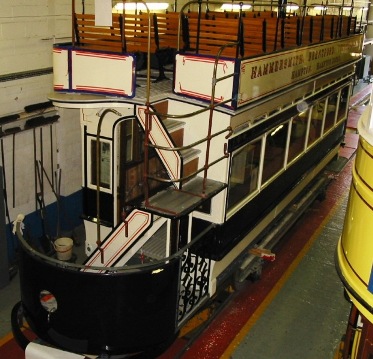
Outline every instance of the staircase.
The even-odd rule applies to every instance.
[[[165,167],[168,173],[170,180],[176,188],[182,189],[182,182],[186,182],[198,168],[198,158],[200,151],[184,145],[183,141],[184,135],[184,130],[183,128],[184,122],[172,119],[162,118],[153,114],[148,115],[149,123],[147,128],[146,106],[138,106],[137,114],[139,121],[145,132],[149,129],[149,147],[154,147]],[[165,105],[165,101],[155,105],[157,111],[161,110]],[[157,179],[153,177],[148,176],[148,178]]]
[[[208,143],[209,140],[205,138],[192,144],[184,144],[184,122],[177,120],[168,118],[162,115],[167,113],[168,107],[167,99],[154,105],[153,107],[157,115],[151,112],[148,116],[146,114],[147,110],[146,106],[138,106],[137,113],[139,122],[145,131],[145,138],[148,137],[149,141],[145,141],[145,152],[147,147],[151,147],[155,148],[169,175],[171,186],[149,198],[146,197],[142,207],[145,210],[149,210],[159,215],[169,218],[177,218],[193,211],[205,201],[209,199],[222,190],[226,185],[223,183],[206,178],[207,168],[203,167],[199,169],[199,162],[200,150],[193,148],[193,144],[205,142]],[[164,181],[164,179],[148,176],[148,179]],[[196,175],[203,171],[205,172],[203,178]]]

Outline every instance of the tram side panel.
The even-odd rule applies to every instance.
[[[344,357],[354,359],[369,359],[373,354],[371,344],[373,337],[373,281],[372,268],[373,264],[372,249],[373,217],[373,179],[372,174],[373,160],[372,112],[370,104],[364,112],[358,124],[358,129],[360,138],[352,174],[352,181],[342,234],[336,249],[336,269],[351,301],[351,311],[347,327],[343,350]]]

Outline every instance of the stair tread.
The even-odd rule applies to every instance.
[[[183,128],[185,124],[186,123],[178,120],[170,119],[166,119],[162,121],[164,125],[167,129],[170,132],[174,131],[180,128]]]
[[[185,163],[197,157],[198,155],[201,151],[197,149],[193,148],[186,148],[188,149],[184,149],[180,150],[180,153]]]
[[[150,198],[149,199],[149,206],[145,206],[145,202],[143,205],[146,210],[171,218],[177,218],[193,211],[206,200],[212,197],[226,187],[225,183],[207,179],[206,180],[205,192],[202,195],[203,185],[203,177],[195,177],[185,184],[182,190],[179,190],[171,187],[159,192]]]
[[[143,254],[146,256],[153,258],[157,260],[160,260],[166,256],[166,247],[167,227],[167,223],[165,222],[149,239],[143,246],[141,249]]]

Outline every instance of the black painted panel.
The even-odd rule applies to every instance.
[[[28,323],[37,335],[48,343],[73,352],[96,354],[105,352],[122,354],[145,350],[154,350],[174,340],[176,327],[180,259],[175,259],[166,264],[160,265],[157,272],[153,272],[154,268],[143,269],[138,271],[107,274],[101,273],[84,273],[76,270],[62,268],[29,254],[24,250],[20,252],[20,278],[22,303]],[[47,289],[54,296],[57,303],[57,309],[48,315],[48,311],[40,303],[40,292]]]
[[[113,199],[113,195],[105,192],[100,192],[99,202],[100,210],[100,217],[101,221],[107,222],[108,224],[112,225],[114,221],[113,218],[114,204]],[[83,197],[83,215],[88,218],[90,217],[95,218],[97,217],[97,200],[96,191],[85,187],[82,189]]]

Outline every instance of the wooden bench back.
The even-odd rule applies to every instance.
[[[265,34],[265,30],[266,24],[263,18],[254,18],[246,17],[242,18],[243,28],[242,26],[243,31],[244,47],[244,57],[249,56],[258,55],[266,52],[265,38],[266,38]]]
[[[133,14],[129,14],[125,13],[124,16],[124,23],[123,27],[125,39],[125,52],[148,52],[149,23],[150,21],[150,52],[153,53],[157,51],[156,37],[157,35],[154,29],[154,14],[150,14],[150,20],[147,13]]]
[[[222,17],[217,16],[218,12],[210,12],[201,14],[199,19],[197,12],[189,12],[182,14],[174,12],[151,14],[150,19],[150,52],[154,53],[166,48],[177,49],[179,41],[181,50],[203,54],[216,55],[221,47],[229,43],[236,43],[241,40],[240,46],[227,47],[221,55],[232,57],[237,55],[245,57],[306,44],[324,41],[354,33],[356,25],[356,18],[332,15],[278,18],[270,11],[254,12],[254,11],[243,13],[241,18],[232,16],[230,12],[221,12]],[[74,42],[75,46],[104,51],[121,52],[148,52],[149,17],[147,13],[141,14],[113,14],[112,26],[95,26],[95,16],[90,14],[74,14],[74,20],[76,41]],[[179,22],[183,33],[179,35]],[[232,17],[226,17],[225,13]],[[255,18],[252,14],[256,14]]]
[[[95,15],[91,14],[75,14],[75,46],[97,50],[117,52],[148,52],[148,40],[149,18],[148,13],[140,14],[129,14],[113,14],[112,26],[95,26]],[[178,44],[178,31],[179,13],[173,12],[168,13],[150,14],[150,52],[153,53],[162,48],[168,47],[176,49]]]
[[[156,24],[157,29],[156,31],[158,38],[158,43],[157,45],[159,49],[168,48],[177,49],[178,45],[179,33],[179,21],[180,13],[176,12],[168,12],[166,13],[159,13],[155,14]],[[182,39],[180,39],[180,43],[182,43]],[[182,35],[180,32],[180,36]]]
[[[248,17],[261,18],[276,18],[277,16],[277,12],[273,11],[265,10],[261,11],[257,11],[251,10],[253,11],[247,11],[243,13],[244,17]]]
[[[74,14],[75,41],[75,45],[90,49],[100,50],[104,51],[121,52],[123,51],[124,43],[124,39],[121,32],[121,25],[119,21],[119,17],[113,17],[113,22],[111,27],[95,26],[95,16],[92,14]]]
[[[188,42],[185,46],[187,51],[197,52],[203,54],[216,55],[221,47],[222,46],[228,43],[237,42],[238,37],[239,21],[238,19],[230,18],[222,18],[208,19],[203,17],[199,20],[196,16],[189,17],[189,13],[187,14],[188,38]],[[230,47],[225,49],[222,55],[225,56],[236,56],[236,47]]]

